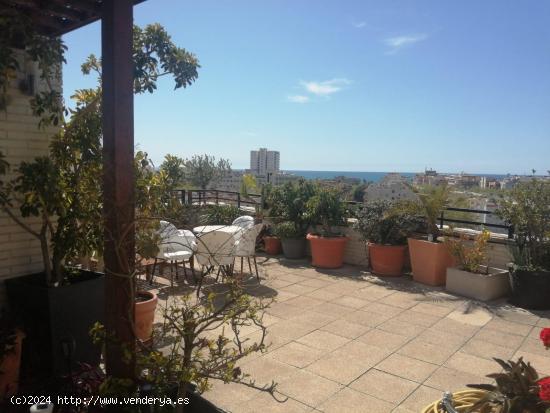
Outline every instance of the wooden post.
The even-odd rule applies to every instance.
[[[105,323],[107,335],[115,340],[108,340],[106,347],[106,364],[107,374],[116,378],[135,378],[135,339],[133,331],[134,315],[134,300],[135,296],[133,274],[135,257],[134,240],[134,193],[135,181],[133,168],[134,156],[133,104],[133,62],[132,53],[133,31],[133,5],[131,0],[104,0],[102,12],[102,70],[103,152],[103,197],[104,219],[104,253],[106,280],[106,300]],[[124,361],[124,353],[133,355],[129,363]]]

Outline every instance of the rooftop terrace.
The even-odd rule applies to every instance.
[[[268,328],[267,344],[271,344],[264,354],[254,354],[239,365],[259,383],[279,382],[276,398],[285,402],[278,402],[268,394],[240,385],[217,382],[205,396],[227,412],[380,412],[417,413],[430,402],[440,399],[444,390],[456,391],[465,388],[466,384],[488,382],[484,376],[499,369],[492,357],[508,359],[522,356],[536,367],[540,374],[550,374],[550,358],[538,338],[540,327],[550,325],[550,312],[531,312],[516,308],[504,302],[480,303],[449,294],[441,288],[424,286],[413,282],[408,276],[387,278],[373,276],[363,268],[347,265],[337,270],[323,270],[312,268],[306,260],[290,260],[259,257],[261,281],[259,285],[254,276],[245,280],[247,292],[253,296],[274,297],[275,301],[267,311],[264,320]],[[156,277],[154,288],[158,289],[160,308],[171,298],[188,291],[189,285],[181,281],[173,287],[166,286],[164,278]],[[251,327],[247,337],[254,339],[260,332]],[[213,291],[213,278],[204,289]]]

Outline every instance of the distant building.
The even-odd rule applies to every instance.
[[[407,179],[399,174],[395,173],[389,173],[380,182],[369,185],[364,192],[364,202],[370,202],[380,200],[394,201],[409,200],[418,200],[417,196],[411,188]]]
[[[479,184],[480,188],[485,189],[500,189],[500,182],[495,178],[488,177],[482,176],[480,179]]]
[[[443,175],[439,175],[436,170],[431,169],[427,169],[423,174],[416,174],[413,180],[413,185],[418,186],[426,186],[424,185],[433,186],[442,185],[447,183],[447,179]]]
[[[456,176],[454,176],[454,186],[466,189],[477,187],[481,186],[480,185],[480,181],[481,177],[475,175],[471,175],[462,173],[460,175]]]
[[[250,151],[250,169],[253,174],[262,175],[266,175],[269,173],[276,173],[280,171],[280,153],[277,151],[271,151],[266,148],[261,148],[258,150],[254,150]]]
[[[284,172],[280,170],[280,153],[277,151],[271,151],[264,148],[250,151],[250,169],[243,171],[232,171],[224,176],[221,180],[210,185],[212,189],[216,189],[228,191],[240,191],[242,182],[243,174],[249,174],[254,176],[258,188],[266,184],[281,185],[287,182],[299,180],[299,176]]]

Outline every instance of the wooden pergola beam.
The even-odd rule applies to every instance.
[[[133,118],[133,60],[132,55],[133,33],[133,0],[105,0],[103,4],[102,17],[102,71],[103,153],[104,251],[106,281],[106,300],[105,325],[107,334],[106,357],[107,374],[116,378],[133,378],[135,373],[134,298],[135,294],[133,276],[135,256],[134,241],[134,141]],[[130,354],[132,358],[129,364],[123,361],[125,354]]]

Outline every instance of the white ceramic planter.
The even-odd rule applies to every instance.
[[[510,285],[509,274],[507,270],[503,270],[490,267],[488,274],[478,274],[465,271],[452,267],[447,268],[446,286],[446,290],[453,293],[482,301],[487,301],[496,299],[508,295],[510,291]]]

